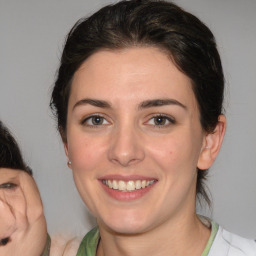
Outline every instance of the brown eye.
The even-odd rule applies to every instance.
[[[167,122],[168,121],[166,117],[160,116],[156,117],[154,117],[154,124],[157,125],[165,125]]]
[[[91,121],[93,125],[102,125],[104,120],[104,118],[99,116],[95,116],[91,118]]]
[[[86,118],[86,119],[82,121],[82,124],[88,126],[97,126],[106,125],[110,124],[105,118],[99,115],[93,115]]]
[[[17,186],[18,185],[13,183],[7,182],[9,183],[5,183],[0,185],[0,189],[11,189],[9,190],[16,188]]]
[[[148,121],[149,126],[150,125],[152,125],[158,127],[168,127],[170,125],[175,124],[175,120],[172,118],[168,116],[162,115],[157,115],[153,117]]]

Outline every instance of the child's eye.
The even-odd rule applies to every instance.
[[[82,123],[83,124],[87,126],[93,126],[108,125],[109,123],[105,118],[99,115],[92,115],[94,116],[90,116],[83,120]]]
[[[175,120],[172,118],[168,116],[160,115],[156,115],[158,116],[155,116],[148,121],[148,124],[151,125],[157,126],[159,127],[163,126],[167,126],[171,124],[175,124]]]
[[[9,182],[8,183],[0,184],[0,189],[13,189],[17,187],[17,184],[16,184]]]

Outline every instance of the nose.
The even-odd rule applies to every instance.
[[[143,150],[143,145],[140,134],[139,133],[134,127],[130,126],[126,126],[120,127],[115,130],[111,137],[110,148],[109,146],[108,156],[109,160],[114,163],[122,166],[125,167],[136,164],[140,162],[144,159],[145,155],[144,148]]]

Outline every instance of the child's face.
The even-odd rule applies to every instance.
[[[41,255],[46,242],[47,235],[45,218],[43,212],[43,208],[39,192],[36,184],[32,176],[27,173],[27,172],[20,170],[5,168],[0,168],[0,239],[8,239],[8,242],[6,246],[3,245],[0,250],[3,255],[26,255],[27,253],[30,255]]]

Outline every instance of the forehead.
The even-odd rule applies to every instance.
[[[136,47],[119,50],[102,50],[94,54],[87,59],[76,72],[73,79],[71,91],[71,98],[78,100],[82,97],[90,97],[94,98],[95,96],[107,98],[110,97],[112,101],[115,97],[121,99],[127,100],[136,96],[144,98],[162,98],[167,96],[179,99],[195,101],[192,85],[190,78],[180,71],[170,58],[165,52],[153,47]]]
[[[22,170],[13,169],[9,168],[0,168],[0,178],[3,177],[13,178],[18,176],[21,171],[22,173]]]

